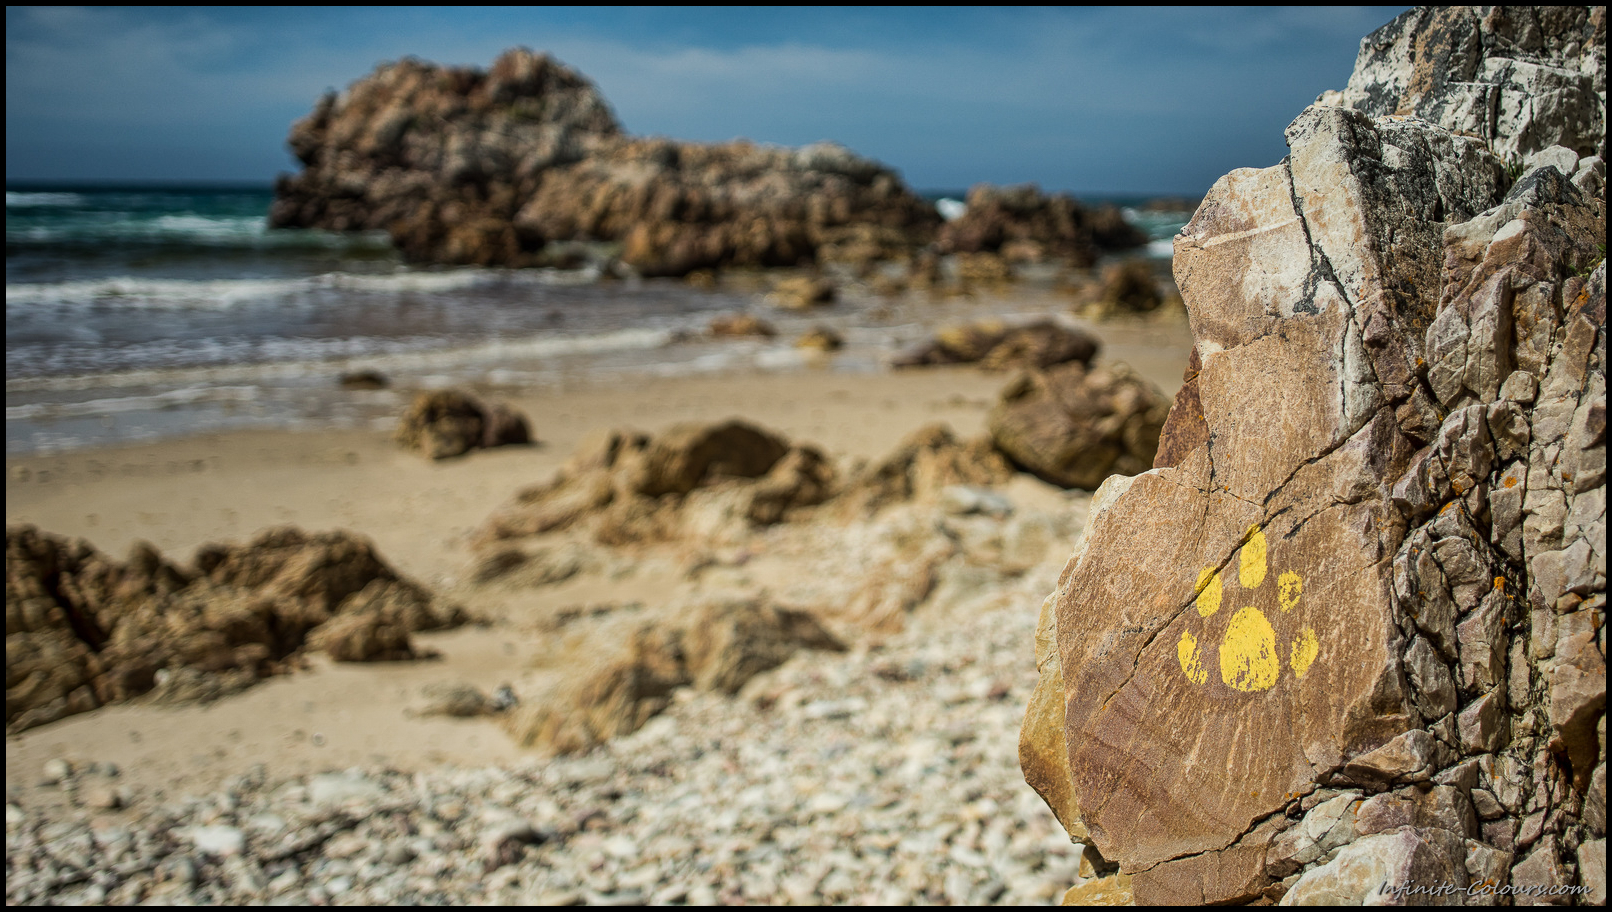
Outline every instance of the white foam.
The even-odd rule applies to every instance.
[[[171,408],[203,402],[227,401],[240,402],[256,400],[260,394],[258,388],[250,386],[214,386],[181,388],[145,396],[115,397],[64,403],[36,403],[6,407],[6,421],[91,416]]]
[[[66,192],[28,192],[6,191],[6,204],[8,208],[45,207],[62,207],[84,204],[84,198],[81,194]]]
[[[953,221],[961,217],[966,211],[966,203],[955,199],[943,198],[935,201],[935,208],[945,221]]]
[[[7,284],[6,293],[7,306],[73,307],[91,305],[137,308],[230,308],[246,302],[288,299],[321,289],[388,294],[445,292],[498,284],[529,284],[559,286],[581,286],[596,283],[600,273],[594,268],[575,270],[540,269],[519,271],[470,267],[443,271],[404,271],[386,274],[331,273],[301,278],[180,280],[140,278],[131,276],[61,282]]]
[[[336,372],[369,369],[399,373],[415,373],[423,369],[437,370],[575,355],[658,348],[669,344],[674,336],[671,330],[635,328],[582,336],[546,336],[492,341],[463,347],[381,354],[369,353],[366,339],[331,340],[327,350],[333,357],[197,368],[143,369],[89,375],[7,378],[7,393],[81,390],[151,386],[180,388],[292,380]],[[284,354],[307,353],[306,342],[289,344]]]
[[[6,306],[29,305],[56,307],[95,304],[137,308],[172,308],[231,307],[246,301],[282,297],[313,288],[316,279],[241,279],[205,280],[152,279],[121,276],[111,278],[50,283],[30,283],[8,284],[6,288]]]
[[[1152,241],[1147,244],[1146,250],[1148,257],[1161,258],[1173,258],[1173,239],[1161,239]]]

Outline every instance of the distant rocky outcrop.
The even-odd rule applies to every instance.
[[[144,694],[155,688],[207,697],[238,688],[282,669],[286,660],[303,649],[319,649],[344,662],[413,657],[408,633],[460,625],[466,615],[390,569],[367,541],[345,532],[310,534],[291,527],[268,530],[246,545],[208,545],[199,549],[189,570],[172,565],[147,543],[136,544],[125,563],[116,562],[83,541],[62,539],[26,525],[7,529],[6,592],[7,634],[7,728],[13,732]]]
[[[1091,267],[1103,253],[1139,247],[1147,242],[1147,235],[1127,223],[1118,209],[1110,205],[1090,210],[1066,194],[1045,195],[1033,184],[1002,187],[980,183],[969,190],[964,214],[941,227],[937,247],[943,253],[969,254],[992,253],[1009,263],[1032,262],[1060,259],[1079,267]]]
[[[550,242],[595,241],[616,244],[621,259],[644,275],[679,275],[720,266],[793,266],[829,259],[856,261],[898,256],[932,240],[941,219],[932,206],[909,191],[893,171],[829,142],[789,150],[743,142],[703,144],[626,136],[596,86],[546,55],[518,48],[502,54],[489,70],[437,66],[411,59],[383,65],[341,93],[324,95],[310,115],[294,124],[288,142],[305,169],[279,179],[269,222],[276,227],[386,230],[406,257],[417,262],[518,266],[554,264]]]
[[[1109,479],[1094,496],[1088,527],[1044,609],[1035,651],[1042,679],[1027,714],[1020,754],[1027,777],[1070,829],[1131,875],[1136,903],[1379,903],[1381,888],[1449,884],[1457,901],[1486,901],[1481,890],[1582,888],[1605,900],[1605,195],[1602,129],[1581,116],[1596,77],[1582,67],[1604,52],[1604,10],[1491,8],[1409,12],[1367,39],[1348,91],[1304,111],[1285,132],[1291,153],[1280,165],[1223,176],[1176,241],[1174,268],[1196,335],[1195,355],[1151,472]],[[1533,163],[1513,180],[1518,156]]]
[[[433,460],[462,455],[472,449],[530,443],[532,439],[527,419],[515,409],[501,403],[487,402],[460,390],[441,390],[419,393],[401,417],[393,438],[404,448],[419,452]]]

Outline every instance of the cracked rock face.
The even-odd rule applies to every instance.
[[[1420,7],[1404,13],[1363,40],[1352,78],[1343,91],[1323,93],[1322,102],[1350,107],[1373,116],[1410,115],[1483,140],[1507,160],[1519,160],[1557,144],[1584,156],[1605,155],[1606,67],[1605,7]]]
[[[1020,744],[1027,778],[1066,822],[1076,816],[1101,854],[1131,874],[1138,904],[1317,897],[1362,902],[1361,884],[1431,872],[1448,881],[1576,882],[1575,852],[1604,835],[1604,809],[1605,333],[1604,203],[1551,163],[1510,181],[1501,159],[1485,142],[1418,119],[1315,105],[1288,127],[1289,158],[1273,168],[1236,170],[1219,181],[1176,241],[1175,268],[1196,336],[1195,357],[1149,473],[1107,480],[1042,620],[1053,641],[1037,651],[1042,677]]]

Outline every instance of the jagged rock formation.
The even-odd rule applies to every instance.
[[[978,254],[987,253],[998,254],[1005,262],[1037,262],[1057,258],[1083,268],[1092,266],[1104,252],[1140,247],[1148,241],[1146,235],[1126,222],[1120,212],[1112,205],[1089,210],[1066,194],[1045,195],[1033,184],[1002,187],[982,183],[969,189],[964,214],[942,226],[937,246],[942,253]]]
[[[1219,180],[1176,242],[1175,268],[1197,339],[1194,362],[1166,426],[1154,471],[1107,481],[1095,497],[1087,530],[1044,609],[1036,647],[1041,679],[1020,743],[1027,778],[1067,823],[1078,818],[1101,853],[1132,875],[1136,902],[1363,902],[1383,885],[1585,886],[1605,896],[1605,228],[1604,165],[1564,147],[1531,149],[1529,136],[1563,139],[1575,128],[1546,104],[1519,103],[1536,117],[1525,129],[1500,125],[1476,138],[1391,110],[1376,118],[1348,107],[1312,105],[1287,128],[1290,157],[1272,168],[1238,170]],[[1564,70],[1567,45],[1544,46],[1530,23],[1574,21],[1569,11],[1415,12],[1366,40],[1351,89],[1381,78],[1374,54],[1387,46],[1414,49],[1421,80],[1445,48],[1541,47]],[[1403,113],[1448,112],[1467,85],[1430,86]],[[1519,152],[1537,164],[1513,183],[1506,164]]]
[[[270,221],[272,226],[386,230],[406,257],[421,262],[515,266],[552,264],[548,242],[583,240],[617,243],[624,261],[646,275],[677,275],[719,266],[793,266],[821,259],[861,260],[897,256],[931,240],[941,219],[932,206],[906,189],[895,172],[829,142],[789,150],[746,143],[701,144],[625,136],[602,95],[589,81],[547,56],[516,48],[501,55],[490,70],[441,67],[410,59],[383,65],[342,93],[323,96],[310,115],[294,124],[288,141],[305,170],[278,180]]]
[[[460,608],[443,602],[390,568],[367,541],[342,531],[312,535],[291,527],[268,530],[246,545],[207,545],[198,550],[192,570],[177,568],[146,543],[135,545],[126,563],[115,562],[83,541],[67,541],[27,525],[7,529],[6,592],[7,638],[7,728],[13,732],[144,694],[168,680],[203,695],[240,687],[282,669],[285,660],[305,647],[325,651],[340,661],[411,658],[410,632],[457,626],[467,619]]]
[[[1318,102],[1352,108],[1372,116],[1409,115],[1485,141],[1500,157],[1515,163],[1555,144],[1584,156],[1605,156],[1606,76],[1606,7],[1584,7],[1420,7],[1404,13],[1363,40],[1353,74],[1344,90],[1324,93]]]

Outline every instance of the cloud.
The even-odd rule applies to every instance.
[[[898,167],[917,185],[1031,178],[1053,187],[1092,188],[1095,181],[1178,191],[1199,181],[1200,165],[1218,175],[1232,166],[1269,164],[1281,155],[1281,127],[1322,89],[1342,86],[1360,36],[1393,16],[1386,10],[902,9],[669,10],[364,8],[232,9],[25,8],[7,10],[7,177],[52,164],[64,148],[128,149],[128,161],[160,161],[178,137],[264,179],[287,164],[282,146],[288,128],[326,88],[347,86],[380,62],[410,54],[443,63],[486,65],[504,48],[520,43],[548,51],[597,82],[630,131],[699,140],[751,139],[789,144],[832,138]]]

